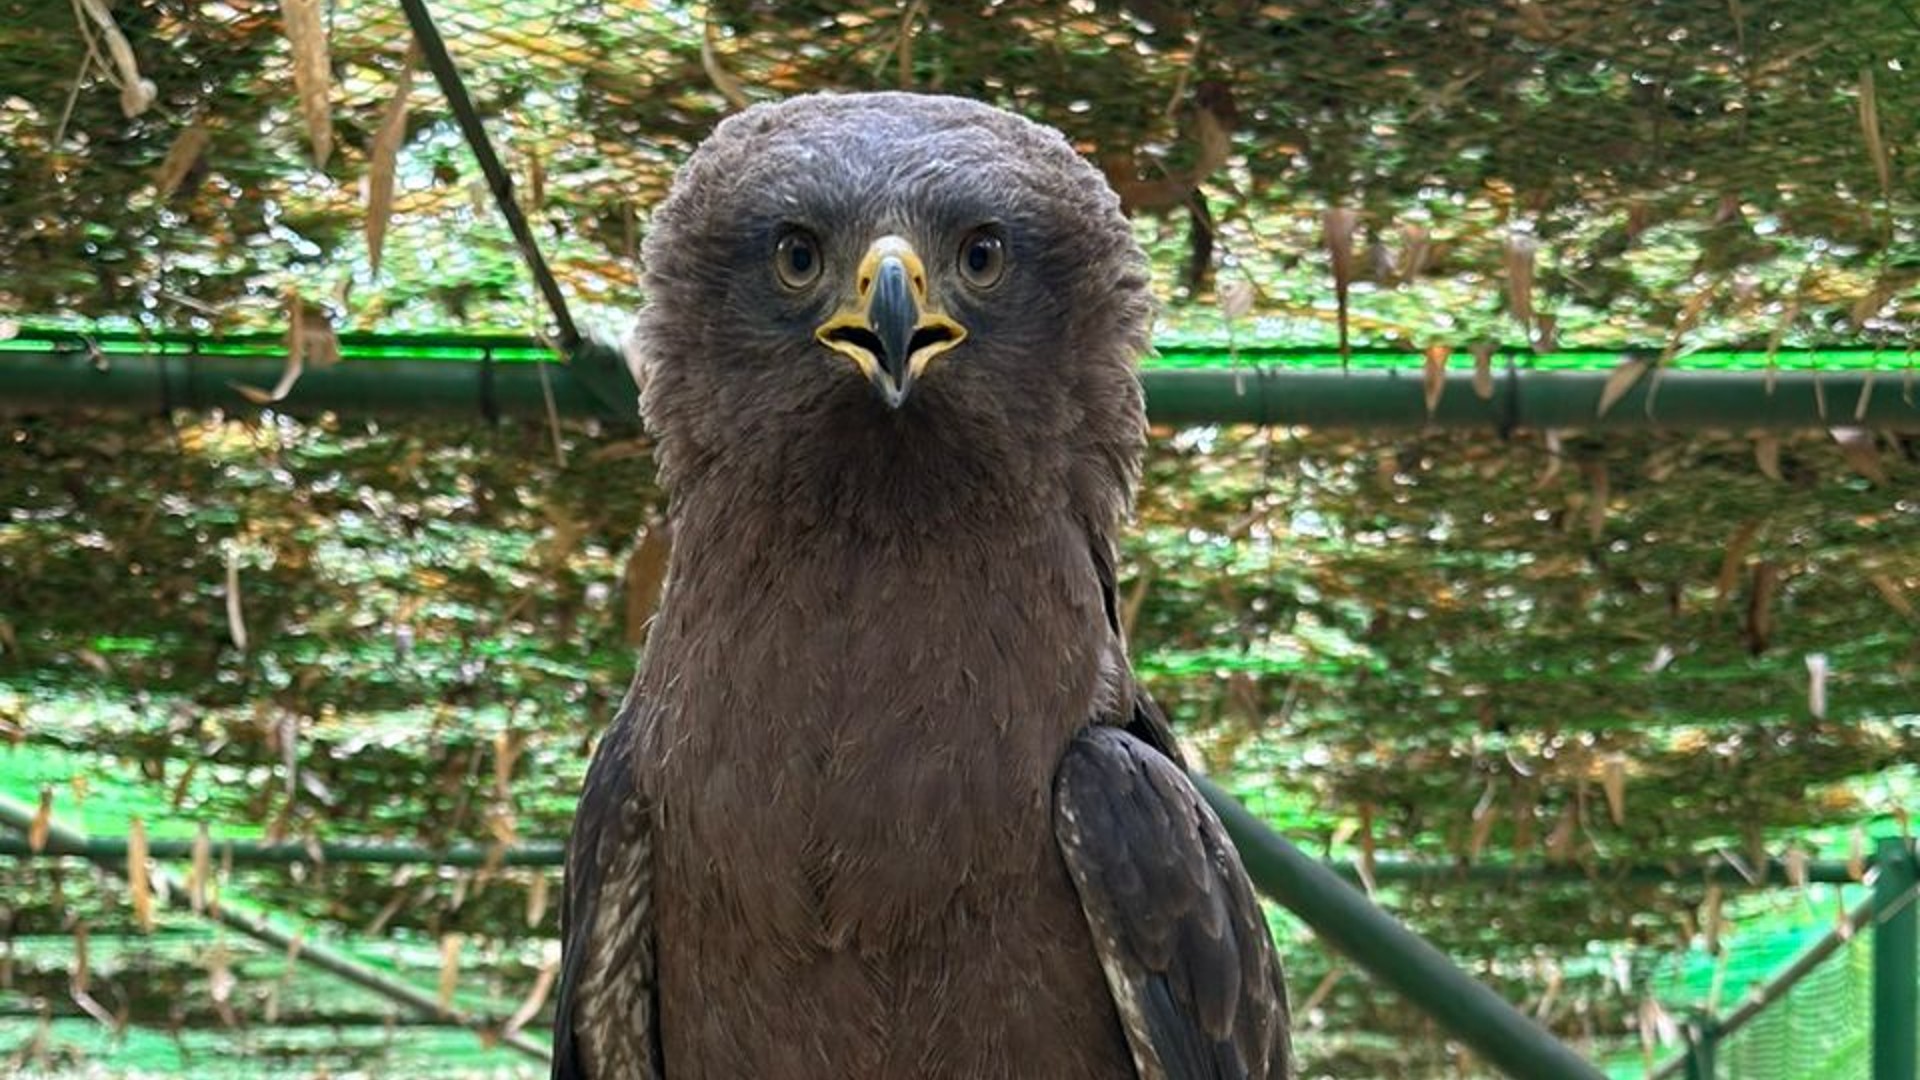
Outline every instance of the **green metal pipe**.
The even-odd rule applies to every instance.
[[[1874,886],[1875,927],[1873,937],[1873,1080],[1917,1080],[1920,1076],[1920,909],[1920,874],[1913,842],[1905,838],[1883,838],[1877,846]]]
[[[1391,917],[1342,879],[1268,829],[1232,797],[1202,777],[1194,780],[1225,825],[1257,887],[1304,920],[1319,936],[1379,980],[1406,997],[1491,1064],[1519,1080],[1601,1080],[1603,1074],[1483,984],[1464,973],[1433,946]]]
[[[1519,865],[1500,861],[1466,865],[1381,859],[1365,873],[1351,861],[1326,861],[1322,865],[1349,882],[1368,877],[1377,884],[1475,884],[1508,885],[1536,883],[1599,884],[1720,884],[1728,887],[1761,889],[1788,886],[1787,866],[1775,860],[1751,876],[1726,863],[1617,864],[1586,867],[1571,865]],[[557,840],[530,840],[502,847],[467,843],[437,847],[407,843],[358,841],[270,842],[213,838],[209,843],[213,859],[240,864],[281,865],[293,864],[478,866],[555,867],[564,863],[564,843]],[[18,858],[80,857],[92,860],[124,860],[128,844],[124,837],[88,836],[82,848],[69,848],[53,842],[34,853],[22,837],[0,835],[0,856]],[[1805,865],[1806,881],[1831,884],[1858,883],[1846,861],[1820,861]],[[148,842],[148,857],[164,861],[192,858],[194,840],[155,839]]]
[[[1685,1080],[1717,1080],[1715,1059],[1717,1047],[1721,1035],[1712,1019],[1708,1017],[1696,1017],[1688,1022],[1685,1029],[1687,1048],[1685,1055]]]
[[[358,841],[303,843],[211,840],[208,853],[218,863],[278,865],[302,864],[319,865],[420,865],[469,868],[489,865],[523,867],[556,867],[564,863],[564,844],[556,841],[535,841],[497,847],[475,844],[459,844],[443,847]],[[33,852],[23,837],[0,835],[0,856],[19,858],[74,856],[92,861],[124,862],[129,844],[125,837],[87,836],[78,848],[52,839],[38,852]],[[195,840],[155,839],[148,842],[148,857],[163,861],[192,859]]]
[[[584,376],[588,367],[605,368],[612,358],[584,358],[576,363],[361,359],[305,370],[286,398],[270,407],[289,416],[312,416],[328,411],[348,416],[540,417],[547,411],[542,371],[552,391],[554,409],[562,416],[637,422],[631,380],[622,367],[616,373],[629,389],[624,408],[617,410],[598,395],[596,384]],[[174,409],[219,409],[248,415],[260,410],[235,387],[272,388],[280,375],[280,363],[256,357],[178,352],[67,351],[0,354],[0,409],[22,412],[98,409],[158,414]]]
[[[1606,370],[1510,367],[1494,372],[1491,396],[1481,399],[1466,372],[1448,374],[1445,391],[1430,415],[1420,372],[1412,368],[1280,366],[1288,354],[1274,353],[1265,362],[1238,367],[1150,367],[1142,374],[1151,420],[1168,425],[1235,423],[1369,429],[1434,426],[1509,431],[1520,428],[1811,429],[1846,426],[1920,430],[1920,399],[1911,370],[1850,368],[1830,371],[1682,370],[1643,379],[1601,417],[1597,406],[1610,377]],[[329,411],[345,415],[541,416],[546,408],[540,373],[545,370],[559,415],[636,423],[635,391],[624,362],[610,345],[587,343],[565,364],[523,363],[524,346],[506,363],[509,346],[480,349],[478,362],[421,358],[365,339],[338,365],[307,370],[275,410],[299,417]],[[243,349],[209,343],[98,341],[0,349],[0,409],[19,412],[99,409],[159,412],[175,408],[255,410],[233,384],[269,388],[279,378],[280,361],[260,342]]]
[[[1470,373],[1450,373],[1434,411],[1427,411],[1422,374],[1416,369],[1335,371],[1286,369],[1264,366],[1239,369],[1148,370],[1144,375],[1149,413],[1155,422],[1169,424],[1228,423],[1370,429],[1436,427],[1496,430],[1567,428],[1644,429],[1815,429],[1831,427],[1920,428],[1920,401],[1910,375],[1905,371],[1787,372],[1682,370],[1644,378],[1601,415],[1598,406],[1611,376],[1606,372],[1512,368],[1495,372],[1489,397],[1476,395]]]

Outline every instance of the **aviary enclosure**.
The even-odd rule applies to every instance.
[[[815,89],[905,87],[982,97],[1060,127],[1110,177],[1150,249],[1164,306],[1144,374],[1155,435],[1121,586],[1136,662],[1206,773],[1251,811],[1249,845],[1275,833],[1329,865],[1606,1076],[1914,1078],[1919,987],[1910,814],[1920,777],[1920,429],[1912,350],[1920,307],[1920,17],[1906,0],[1284,4],[1127,0],[876,5],[415,0],[0,0],[0,853],[0,1065],[19,1075],[539,1076],[556,957],[557,859],[591,740],[610,715],[645,639],[670,540],[616,340],[640,300],[635,251],[676,164],[720,116],[746,103]],[[1461,1027],[1418,963],[1335,947],[1276,905],[1306,1077],[1492,1076],[1505,1015]]]

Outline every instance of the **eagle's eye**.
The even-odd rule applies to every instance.
[[[810,285],[821,275],[822,261],[817,243],[811,235],[803,230],[796,229],[786,233],[777,243],[774,256],[776,274],[783,285],[790,289],[798,290]]]
[[[967,283],[977,288],[989,288],[998,283],[1005,273],[1006,263],[1006,244],[999,231],[991,227],[983,227],[973,231],[961,245],[958,258],[958,272]]]

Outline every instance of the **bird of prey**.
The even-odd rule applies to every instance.
[[[1130,676],[1116,607],[1113,534],[1129,508],[1146,426],[1137,371],[1151,308],[1146,262],[1110,188],[1055,130],[958,98],[885,93],[808,96],[751,108],[723,122],[691,157],[653,217],[644,250],[648,296],[632,345],[675,538],[666,587],[638,676],[591,763],[568,850],[554,1076],[568,1080],[738,1078],[1268,1078],[1288,1071],[1287,1008],[1269,932],[1234,849],[1187,777],[1163,718]]]

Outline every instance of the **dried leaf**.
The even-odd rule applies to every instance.
[[[496,797],[503,800],[510,800],[513,775],[526,744],[526,732],[518,730],[503,730],[495,735],[493,749],[494,784]]]
[[[1702,919],[1704,931],[1706,951],[1711,955],[1720,955],[1722,943],[1721,939],[1725,924],[1724,919],[1724,895],[1722,887],[1716,883],[1710,883],[1707,887],[1703,903]]]
[[[1753,567],[1745,629],[1745,635],[1749,650],[1754,656],[1764,652],[1770,643],[1773,626],[1773,603],[1777,589],[1779,574],[1778,567],[1770,561],[1762,561]]]
[[[51,786],[42,786],[38,806],[29,826],[28,833],[28,842],[30,850],[36,854],[44,850],[51,832],[51,817],[53,806],[53,790]]]
[[[1491,830],[1497,819],[1494,782],[1489,779],[1472,813],[1468,855],[1468,862],[1477,861],[1489,838]]]
[[[69,989],[72,1000],[94,1019],[104,1025],[113,1026],[114,1018],[90,994],[90,984],[89,927],[84,920],[75,922],[72,932],[73,940],[73,959],[69,974],[70,978]]]
[[[114,78],[120,88],[120,103],[124,117],[131,119],[145,112],[157,97],[157,86],[142,76],[133,50],[112,16],[110,0],[80,0],[80,6],[92,20],[101,33],[114,69]]]
[[[1423,359],[1423,386],[1427,416],[1433,417],[1444,392],[1446,383],[1446,366],[1451,354],[1450,347],[1440,342],[1427,346]]]
[[[666,518],[656,517],[647,524],[626,563],[623,573],[625,608],[625,642],[636,650],[643,645],[664,588],[671,547],[670,529]]]
[[[545,206],[547,173],[544,160],[537,149],[531,147],[524,151],[527,162],[527,181],[522,199],[523,209],[530,215],[537,213]]]
[[[728,70],[722,62],[719,52],[719,29],[710,9],[704,23],[701,51],[702,67],[713,85],[734,110],[745,109],[751,103],[740,80]]]
[[[150,875],[149,852],[145,825],[140,817],[132,817],[129,827],[126,870],[129,893],[135,925],[143,933],[151,933],[153,929],[153,895]]]
[[[1873,433],[1865,428],[1830,428],[1830,433],[1848,464],[1855,472],[1879,486],[1887,485],[1887,476],[1881,463],[1878,442]]]
[[[1536,331],[1532,343],[1532,347],[1536,353],[1551,353],[1558,350],[1558,315],[1550,313],[1538,313],[1535,318]]]
[[[1512,313],[1521,326],[1524,340],[1532,341],[1534,322],[1534,275],[1538,244],[1537,239],[1531,234],[1517,231],[1509,234],[1505,242],[1504,257],[1508,303]]]
[[[228,385],[253,404],[264,406],[283,400],[292,390],[308,364],[318,367],[326,367],[338,362],[340,358],[338,339],[326,314],[290,293],[287,298],[289,329],[287,337],[287,358],[280,378],[272,390],[268,391],[230,381]]]
[[[284,789],[289,797],[294,794],[298,783],[300,752],[300,733],[299,718],[291,713],[285,713],[279,719],[275,727],[275,737],[280,752]]]
[[[1656,650],[1654,655],[1642,669],[1646,674],[1657,674],[1669,667],[1677,655],[1676,651],[1670,644],[1662,643]]]
[[[1358,213],[1350,208],[1330,207],[1323,214],[1323,238],[1330,256],[1336,296],[1339,346],[1344,366],[1350,355],[1349,330],[1349,288],[1353,278],[1353,239],[1358,220]]]
[[[324,168],[330,155],[333,139],[331,109],[331,68],[320,0],[281,0],[283,23],[292,53],[294,82],[317,167]]]
[[[1360,818],[1359,837],[1361,852],[1358,870],[1362,885],[1371,896],[1375,891],[1376,840],[1374,833],[1374,823],[1375,809],[1371,802],[1363,802],[1360,807]]]
[[[550,900],[550,881],[546,873],[536,873],[528,889],[526,920],[529,928],[538,928],[542,925]]]
[[[367,203],[365,233],[371,273],[377,277],[380,268],[385,235],[392,214],[398,153],[405,138],[409,96],[415,68],[421,56],[416,43],[409,48],[396,78],[394,92],[383,113],[382,121],[368,150],[367,182]]]
[[[1394,272],[1396,279],[1401,282],[1411,281],[1424,272],[1431,258],[1432,246],[1428,229],[1418,225],[1407,225],[1402,228],[1402,250]]]
[[[1609,375],[1602,389],[1596,412],[1596,417],[1604,417],[1610,409],[1638,384],[1652,366],[1645,358],[1629,357],[1616,366]]]
[[[1867,865],[1864,853],[1865,835],[1862,827],[1856,826],[1850,831],[1848,853],[1846,864],[1849,877],[1855,881],[1863,880],[1867,869]]]
[[[1729,540],[1724,551],[1722,562],[1715,584],[1716,603],[1721,603],[1729,596],[1737,583],[1739,574],[1752,543],[1763,523],[1758,518],[1741,526]]]
[[[1901,584],[1890,575],[1883,573],[1870,574],[1868,579],[1889,606],[1893,608],[1900,615],[1911,618],[1915,613],[1915,606],[1907,597]]]
[[[1566,804],[1553,829],[1546,840],[1546,853],[1549,861],[1564,862],[1572,855],[1577,834],[1578,816],[1578,803],[1570,799]]]
[[[438,980],[438,1003],[442,1009],[451,1008],[459,977],[460,955],[464,942],[464,935],[457,933],[447,933],[442,936],[440,942],[441,963]]]
[[[1830,668],[1828,655],[1822,653],[1810,653],[1804,658],[1808,673],[1808,710],[1811,717],[1816,720],[1825,720],[1827,713],[1827,690]]]
[[[1235,322],[1248,316],[1253,311],[1258,295],[1258,290],[1251,282],[1243,278],[1236,278],[1221,285],[1218,290],[1217,300],[1222,316],[1230,322]]]
[[[1491,400],[1494,392],[1493,376],[1491,362],[1496,346],[1489,341],[1477,341],[1468,346],[1474,362],[1472,386],[1476,396],[1483,400]]]
[[[1859,118],[1869,158],[1873,164],[1883,198],[1890,198],[1892,189],[1892,169],[1890,157],[1879,122],[1877,94],[1872,68],[1863,66],[1859,82]]]
[[[1783,477],[1780,468],[1781,440],[1773,434],[1761,434],[1754,438],[1753,446],[1757,467],[1766,477],[1777,482],[1783,482]]]
[[[211,131],[204,123],[195,122],[183,130],[176,138],[155,175],[156,198],[163,203],[169,200],[180,190],[181,185],[203,157],[211,139]]]
[[[216,1011],[228,1026],[237,1026],[239,1018],[232,1008],[231,999],[237,984],[231,965],[231,954],[224,942],[218,941],[205,952],[203,963],[208,973],[208,991]],[[275,1017],[276,1011],[271,1004],[269,1010],[269,1023]]]
[[[1610,498],[1610,477],[1605,461],[1593,460],[1582,463],[1582,471],[1587,476],[1590,486],[1586,518],[1587,532],[1590,543],[1598,543],[1603,537],[1608,514]]]
[[[212,874],[210,834],[206,822],[201,822],[197,827],[191,850],[191,857],[186,885],[191,910],[197,914],[202,914],[209,910],[208,897]]]
[[[1664,364],[1672,359],[1679,350],[1685,335],[1693,329],[1705,309],[1718,292],[1723,280],[1716,278],[1702,286],[1691,295],[1679,313],[1660,357],[1660,363]]]
[[[523,1002],[507,1020],[502,1030],[506,1035],[517,1032],[535,1017],[543,1007],[561,968],[561,954],[558,942],[548,942],[536,977]]]
[[[1626,760],[1623,756],[1608,757],[1603,763],[1602,784],[1611,820],[1616,826],[1625,824]]]
[[[1543,437],[1546,465],[1540,476],[1532,486],[1531,491],[1538,492],[1544,490],[1558,475],[1562,470],[1565,460],[1562,434],[1556,429],[1547,429]]]
[[[1787,851],[1784,858],[1785,870],[1789,884],[1796,889],[1805,890],[1809,884],[1808,873],[1809,857],[1805,850],[1794,846]]]
[[[244,652],[248,649],[248,635],[243,613],[240,586],[237,545],[229,544],[226,551],[225,570],[225,590],[224,603],[230,640],[237,650]]]

